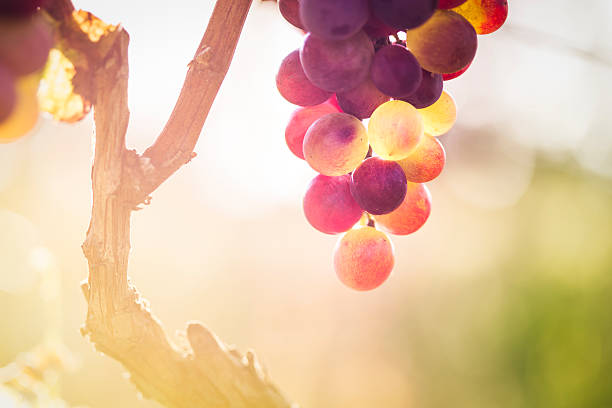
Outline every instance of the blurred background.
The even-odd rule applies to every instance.
[[[455,128],[441,139],[447,151],[447,168],[430,186],[433,198],[432,214],[423,229],[408,237],[393,237],[397,264],[390,279],[377,291],[356,293],[338,283],[330,258],[337,237],[324,235],[309,227],[301,211],[301,196],[315,172],[289,152],[284,141],[284,126],[293,107],[277,94],[273,77],[282,58],[300,45],[301,35],[280,17],[276,3],[254,1],[231,68],[212,109],[196,151],[199,156],[155,192],[151,206],[133,215],[131,277],[171,335],[184,328],[187,320],[200,319],[228,343],[255,350],[282,391],[305,407],[458,407],[612,408],[612,80],[612,1],[577,2],[570,0],[510,0],[510,15],[502,30],[481,38],[475,61],[465,75],[444,84],[456,100],[460,114]],[[87,311],[78,283],[87,277],[87,265],[80,248],[89,222],[92,115],[77,125],[61,125],[43,116],[32,134],[16,143],[0,146],[0,367],[0,383],[21,364],[65,368],[40,374],[52,386],[44,406],[65,406],[53,399],[61,396],[69,406],[159,408],[159,404],[140,399],[118,363],[96,352],[78,332]],[[131,33],[129,147],[143,151],[159,133],[171,111],[190,61],[214,6],[212,1],[143,2],[75,0],[75,7],[88,10],[110,23],[120,23]],[[22,406],[0,393],[0,407]]]

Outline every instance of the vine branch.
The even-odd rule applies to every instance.
[[[61,42],[68,47],[79,51],[87,60],[75,78],[75,89],[94,104],[95,148],[92,175],[93,202],[91,219],[83,249],[89,268],[89,276],[82,289],[88,303],[87,319],[82,331],[100,351],[122,363],[143,395],[172,408],[214,407],[249,408],[287,408],[292,406],[272,383],[251,351],[243,355],[229,348],[200,323],[189,323],[185,332],[190,346],[183,350],[172,344],[159,321],[151,312],[147,302],[128,281],[127,273],[130,248],[130,219],[132,211],[140,204],[148,202],[148,196],[163,182],[194,156],[193,151],[209,111],[229,67],[252,0],[217,0],[205,33],[190,64],[181,93],[166,126],[153,144],[141,155],[126,149],[125,140],[129,117],[127,99],[129,34],[121,27],[92,42],[73,19],[74,8],[70,0],[49,0],[44,9],[55,22]]]

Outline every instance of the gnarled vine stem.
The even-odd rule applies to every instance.
[[[253,353],[241,354],[228,348],[211,332],[199,323],[188,323],[187,336],[192,350],[180,350],[171,343],[158,320],[152,315],[146,302],[129,282],[127,276],[130,247],[130,217],[133,210],[145,201],[156,188],[194,156],[193,150],[216,95],[228,69],[252,0],[217,0],[205,33],[190,64],[184,84],[174,109],[164,129],[155,142],[141,155],[126,149],[125,139],[129,118],[127,102],[129,35],[121,27],[94,43],[73,21],[74,8],[70,0],[48,0],[44,10],[56,23],[59,38],[87,58],[87,72],[77,73],[75,88],[94,103],[95,150],[92,174],[93,204],[91,220],[83,248],[89,267],[89,278],[82,288],[88,303],[87,319],[83,329],[98,350],[122,363],[130,373],[132,380],[144,396],[155,400],[169,407],[262,407],[271,408],[291,406],[263,372]]]

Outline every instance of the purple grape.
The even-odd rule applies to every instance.
[[[17,96],[15,85],[15,78],[9,70],[0,64],[0,122],[2,122],[10,116],[16,106]]]
[[[346,39],[354,35],[360,30],[368,20],[369,16],[369,9],[368,0],[300,0],[300,18],[307,30],[316,36],[329,40],[339,40]]]
[[[375,109],[380,105],[390,99],[390,97],[382,93],[374,84],[370,78],[368,78],[355,88],[345,92],[336,94],[338,103],[343,112],[351,114],[359,119],[364,119],[369,118]]]
[[[407,49],[403,45],[393,44],[380,48],[375,55],[371,67],[371,76],[374,83],[380,91],[394,98],[400,98],[409,95],[417,90],[420,84],[422,77],[422,70],[415,56]]]
[[[13,17],[13,16],[20,17],[28,16],[33,14],[37,11],[38,7],[42,6],[45,1],[43,0],[0,0],[0,16]]]
[[[325,40],[308,33],[300,50],[300,58],[305,74],[314,85],[331,92],[341,92],[349,90],[357,86],[367,78],[374,53],[373,44],[366,34],[361,31],[346,40],[333,41]]]
[[[17,76],[27,75],[43,68],[47,60],[49,52],[53,44],[53,38],[52,33],[46,22],[40,18],[27,19],[4,23],[0,27],[0,61]]]
[[[323,90],[312,84],[305,75],[300,62],[299,51],[294,49],[282,62],[276,77],[276,84],[279,91],[284,98],[291,103],[302,106],[311,106],[320,104],[330,97],[331,93]]]
[[[383,37],[387,37],[391,35],[396,34],[398,30],[388,26],[373,14],[371,14],[370,18],[363,28],[364,32],[373,39],[377,39]]]
[[[291,24],[296,27],[304,30],[304,26],[300,19],[299,10],[299,0],[278,0],[278,4],[281,15]]]
[[[416,91],[408,96],[401,99],[412,104],[415,108],[420,109],[430,106],[440,98],[443,90],[443,79],[441,74],[432,73],[423,69],[422,72],[422,80],[420,85]]]
[[[438,0],[371,0],[371,4],[372,12],[384,23],[398,30],[404,30],[414,28],[419,26],[425,22],[432,16],[438,5]]]
[[[393,161],[384,160],[377,157],[371,157],[362,162],[355,170],[352,175],[351,182],[351,193],[359,205],[366,211],[371,214],[376,215],[386,214],[391,212],[400,206],[406,196],[407,188],[407,180],[404,172],[402,168],[397,162]]]

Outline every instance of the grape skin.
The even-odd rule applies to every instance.
[[[368,135],[370,143],[374,152],[382,158],[389,160],[400,160],[408,156],[417,145],[424,132],[423,121],[417,109],[408,103],[400,100],[393,100],[384,103],[375,110],[370,119],[368,125]]]
[[[351,195],[350,190],[350,176],[348,175],[333,177],[323,175],[319,175],[311,181],[303,200],[303,207],[304,213],[309,223],[316,229],[327,234],[337,234],[348,230],[359,221],[362,215],[363,211]]]
[[[300,19],[299,10],[299,0],[278,0],[278,4],[281,15],[291,24],[296,27],[300,29],[304,30],[304,26]]]
[[[443,74],[456,72],[463,68],[471,62],[476,54],[477,44],[477,36],[473,26],[462,16],[450,10],[438,10],[426,23],[419,27],[406,32],[406,45],[414,54],[423,68],[431,72]]]
[[[344,113],[332,113],[322,117],[312,124],[306,133],[303,146],[303,152],[307,162],[312,168],[322,174],[330,176],[339,176],[351,172],[362,161],[368,150],[368,140],[367,133],[361,121],[351,115]]]
[[[368,0],[300,0],[300,17],[306,29],[313,34],[319,37],[329,40],[341,40],[346,39],[356,34],[364,25],[368,21],[369,15],[369,11]]]
[[[371,68],[371,76],[374,83],[379,90],[387,95],[396,98],[400,98],[411,94],[417,90],[422,80],[422,70],[420,64],[412,53],[402,45],[396,44],[381,47],[376,53],[373,60]]]
[[[463,16],[473,25],[478,34],[489,34],[499,29],[504,23],[508,15],[508,4],[507,0],[469,0],[452,10]]]
[[[349,288],[360,291],[368,291],[378,287],[387,280],[394,266],[394,251],[392,243],[386,234],[372,227],[367,226],[350,230],[340,238],[335,247],[333,257],[334,269],[340,281]]]
[[[338,103],[342,111],[353,115],[359,119],[364,119],[369,118],[376,108],[385,102],[389,101],[390,97],[381,92],[369,77],[354,89],[341,93],[336,94]]]
[[[400,206],[392,212],[387,214],[374,216],[376,223],[389,233],[396,235],[407,235],[415,232],[421,228],[427,220],[431,212],[431,196],[428,189],[425,184],[417,183],[407,183],[407,192],[404,200]]]
[[[21,76],[30,74],[43,68],[47,60],[49,52],[53,44],[53,39],[51,30],[41,18],[35,17],[3,23],[0,27],[0,61],[17,76]]]
[[[347,91],[357,86],[367,78],[374,53],[372,43],[365,32],[361,31],[346,40],[330,41],[319,38],[308,33],[300,50],[300,58],[305,74],[312,83],[322,89],[335,93]]]
[[[290,118],[285,130],[285,140],[291,152],[301,159],[305,159],[303,153],[303,143],[306,132],[312,123],[313,123],[320,118],[330,113],[340,112],[335,105],[328,101],[322,104],[309,107],[302,107],[295,110],[290,117]]]
[[[423,120],[424,132],[432,136],[439,136],[449,131],[453,126],[456,120],[457,114],[455,102],[450,94],[444,91],[439,99],[435,103],[428,107],[419,110]]]
[[[396,209],[402,202],[405,196],[407,187],[407,180],[402,168],[397,162],[384,160],[377,157],[370,157],[361,163],[352,174],[351,179],[351,193],[359,205],[366,211],[371,214],[376,215],[388,213]]]
[[[310,82],[304,73],[300,60],[298,50],[295,50],[283,59],[276,77],[276,82],[277,88],[282,96],[291,103],[301,106],[311,106],[320,104],[330,97],[331,93],[323,90],[317,87]]]
[[[460,5],[466,2],[466,0],[439,0],[438,8],[441,9],[451,9]]]
[[[15,84],[15,78],[9,70],[0,64],[0,123],[7,119],[13,111],[17,102],[17,94]]]
[[[422,79],[418,88],[411,94],[401,99],[409,103],[418,109],[421,109],[431,105],[437,101],[441,95],[443,90],[443,79],[441,74],[435,74],[423,69],[422,72]]]
[[[425,134],[413,152],[407,157],[397,162],[402,168],[408,181],[415,183],[424,183],[432,180],[439,176],[445,166],[446,156],[443,146],[435,137]]]
[[[432,15],[436,9],[438,4],[438,0],[371,0],[371,5],[373,13],[382,21],[389,26],[399,30],[411,29],[419,26],[426,22]]]

